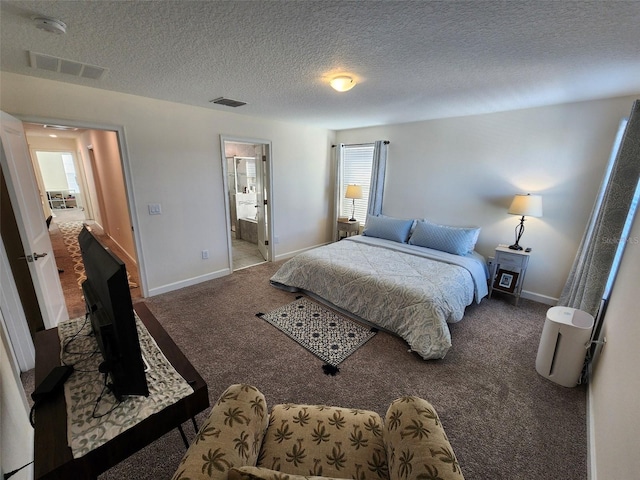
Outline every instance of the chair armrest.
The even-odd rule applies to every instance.
[[[208,417],[181,461],[172,480],[189,479],[213,479],[226,480],[228,470],[233,467],[255,466],[268,421],[267,405],[263,394],[254,387],[242,384],[237,384],[229,387],[220,397],[212,409]]]
[[[389,467],[389,474],[390,480],[404,480],[408,478],[436,478],[444,480],[461,480],[463,477],[460,466],[442,426],[439,418],[433,406],[427,401],[415,396],[407,396],[395,400],[390,406],[385,417],[383,434]]]

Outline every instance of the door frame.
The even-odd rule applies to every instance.
[[[134,193],[131,167],[128,152],[124,125],[113,125],[46,117],[19,115],[13,115],[23,122],[32,123],[61,125],[83,129],[92,130],[101,130],[112,131],[116,133],[124,180],[124,185],[127,198],[128,211],[133,229],[132,234],[136,252],[141,291],[144,298],[149,296],[146,273],[144,253],[140,237],[137,232],[139,231],[139,224]]]
[[[272,262],[274,258],[274,225],[273,208],[274,200],[272,166],[272,144],[269,140],[246,137],[240,137],[220,134],[220,144],[223,184],[224,201],[225,209],[225,223],[227,235],[228,259],[231,273],[233,270],[233,250],[231,234],[230,206],[229,199],[228,169],[225,148],[225,142],[259,145],[267,146],[266,165],[263,165],[266,179],[267,197],[266,214],[267,222],[265,232],[268,243],[267,247],[268,257],[267,261]],[[255,161],[262,161],[260,158]]]

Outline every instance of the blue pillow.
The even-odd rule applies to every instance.
[[[458,255],[465,255],[473,251],[481,229],[473,227],[469,228],[448,226],[435,224],[427,221],[417,221],[415,228],[408,243],[414,245],[430,248]]]
[[[383,216],[374,216],[368,215],[367,218],[365,227],[363,231],[363,235],[368,236],[386,239],[402,243],[406,243],[409,236],[410,231],[413,224],[413,220],[406,220]]]

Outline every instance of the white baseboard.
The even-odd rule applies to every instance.
[[[186,287],[194,285],[210,280],[228,275],[232,273],[229,268],[224,268],[224,269],[214,272],[209,273],[205,275],[194,277],[188,279],[154,288],[149,290],[149,297],[166,293]]]
[[[149,289],[149,297],[166,293],[210,280],[222,277],[233,273],[230,268],[226,268],[213,272],[204,275],[195,277],[154,288]],[[298,254],[322,245],[317,245],[280,255],[276,255],[275,261],[286,260],[293,257]]]
[[[558,298],[548,296],[539,294],[534,292],[528,291],[523,290],[521,293],[521,297],[541,303],[553,306],[557,306]]]
[[[587,420],[587,480],[597,480],[596,457],[596,452],[595,435],[593,427],[594,425],[594,414],[591,401],[592,395],[592,390],[591,375],[589,372],[589,382],[587,392],[587,410],[586,414]],[[589,365],[589,369],[591,369],[591,365]]]

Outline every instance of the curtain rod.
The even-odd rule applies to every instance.
[[[371,145],[371,143],[362,143],[358,144],[345,144],[345,146],[360,146]],[[390,141],[386,140],[382,142],[386,145],[390,144]],[[332,145],[331,147],[333,148],[337,146],[338,145]]]

